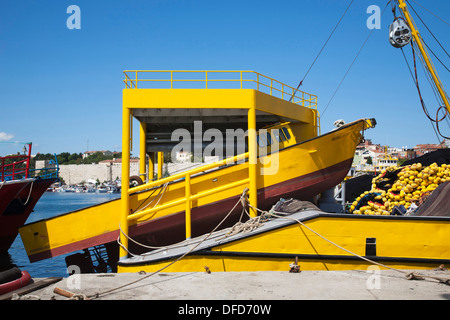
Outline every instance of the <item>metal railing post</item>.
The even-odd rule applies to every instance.
[[[146,162],[146,138],[147,126],[145,122],[140,122],[140,151],[139,166],[140,176],[143,181],[147,181],[146,172],[147,172],[146,167],[147,163]]]
[[[240,71],[240,89],[243,89],[243,73],[244,72]]]
[[[119,248],[119,260],[125,260],[128,256],[128,238],[124,235],[127,235],[129,227],[128,221],[128,217],[130,210],[130,201],[128,192],[129,186],[130,162],[130,124],[131,112],[129,108],[123,107],[122,122],[122,166],[121,189],[121,207],[120,230],[121,228],[120,237],[120,241],[121,245]]]
[[[138,72],[136,69],[135,73],[136,79],[135,87],[137,90],[138,86]]]
[[[185,179],[185,196],[186,200],[185,207],[185,223],[186,235],[186,239],[190,239],[191,237],[191,199],[190,201],[191,193],[191,185],[190,174],[186,174]]]
[[[249,168],[249,201],[251,206],[257,208],[257,150],[256,135],[256,111],[253,105],[248,111],[248,136]],[[250,208],[250,217],[257,217],[257,212],[254,208]]]
[[[163,169],[164,157],[164,153],[162,152],[158,152],[157,155],[157,180],[162,179],[163,175]]]

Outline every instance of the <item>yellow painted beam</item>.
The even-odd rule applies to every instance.
[[[140,176],[142,180],[142,181],[146,181],[146,152],[146,123],[141,121],[140,126],[140,153],[139,168]],[[150,175],[149,178],[150,180]]]
[[[186,235],[186,239],[190,239],[191,237],[191,199],[190,201],[191,193],[191,183],[190,174],[187,174],[185,178],[185,196],[186,200],[185,207],[186,205],[185,212],[185,223]]]
[[[227,89],[132,89],[123,89],[123,101],[124,107],[135,108],[225,108],[248,108],[254,104],[254,90],[250,89],[237,89],[233,90]]]
[[[158,152],[158,156],[157,165],[158,165],[157,180],[162,179],[163,175],[163,169],[164,157],[164,153],[162,152]]]
[[[249,202],[251,206],[257,208],[257,154],[256,129],[256,112],[255,108],[250,108],[248,111],[248,133],[249,167],[249,177],[250,181],[249,184]],[[255,209],[250,208],[250,217],[256,217],[257,213]]]
[[[206,108],[229,109],[247,109],[254,108],[257,110],[299,121],[312,124],[316,124],[314,109],[306,108],[299,105],[253,89],[149,89],[123,89],[124,103],[124,107],[142,109],[142,108],[157,109],[171,108],[174,109],[187,109],[192,108],[202,109]]]
[[[271,95],[262,92],[256,91],[253,93],[255,94],[254,105],[257,110],[285,117],[291,119],[299,121],[308,123],[315,124],[315,116],[314,109],[306,108],[302,107],[298,105]]]
[[[131,145],[130,141],[131,133],[130,134],[131,128],[131,111],[129,108],[123,107],[122,122],[122,167],[121,190],[121,210],[120,227],[122,231],[120,234],[120,241],[122,245],[126,248],[128,248],[128,238],[123,234],[128,234],[128,220],[127,218],[130,211],[130,201],[128,193],[129,186],[130,166],[130,149]],[[122,247],[120,247],[119,252],[119,260],[126,259],[128,255],[127,251]]]
[[[148,178],[149,176],[148,182],[152,182],[154,179],[154,170],[155,154],[154,152],[150,152],[148,160]]]

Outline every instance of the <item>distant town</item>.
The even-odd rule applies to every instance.
[[[385,146],[378,144],[374,144],[371,139],[366,139],[365,141],[357,146],[352,166],[357,171],[364,171],[379,172],[387,167],[401,165],[404,161],[416,158],[433,151],[444,148],[450,148],[450,140],[445,139],[439,144],[418,144],[411,148],[404,147],[400,148]]]

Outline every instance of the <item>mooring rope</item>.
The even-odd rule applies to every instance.
[[[33,189],[34,183],[35,180],[34,179],[31,183],[30,188],[30,190],[28,194],[27,200],[26,200],[24,204],[21,199],[18,197],[17,199],[21,202],[22,206],[23,206],[27,205],[30,199],[31,194]]]

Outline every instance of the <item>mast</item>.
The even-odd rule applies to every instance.
[[[424,61],[427,69],[431,76],[443,101],[447,111],[447,115],[450,115],[450,105],[446,94],[443,86],[432,63],[424,46],[422,40],[421,36],[407,8],[406,4],[404,0],[398,0],[399,5],[398,5],[402,12],[408,24],[411,29],[411,33],[420,51]]]

